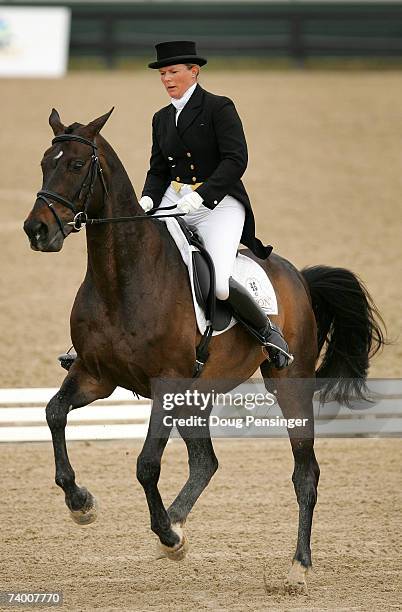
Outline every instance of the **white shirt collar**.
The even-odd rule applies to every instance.
[[[182,97],[178,99],[171,98],[171,102],[176,109],[176,110],[181,111],[189,100],[195,89],[198,83],[194,83],[193,85],[189,87]]]

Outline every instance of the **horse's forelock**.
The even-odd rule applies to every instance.
[[[74,133],[74,131],[81,127],[83,127],[83,124],[76,122],[72,124],[65,128],[65,134],[70,134]]]

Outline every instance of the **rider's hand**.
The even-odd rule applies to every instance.
[[[148,196],[143,196],[139,201],[140,206],[143,208],[144,212],[147,212],[153,208],[153,200]]]
[[[203,201],[203,199],[197,192],[193,191],[193,192],[186,195],[180,199],[177,203],[177,209],[181,212],[186,214],[192,212],[196,211],[201,205]]]

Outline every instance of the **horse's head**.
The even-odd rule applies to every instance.
[[[106,189],[99,161],[95,139],[113,110],[85,125],[75,123],[68,127],[63,126],[57,111],[53,109],[48,121],[55,135],[51,147],[45,151],[41,164],[43,178],[42,189],[38,192],[36,201],[24,224],[24,229],[29,238],[32,249],[45,252],[61,250],[65,237],[80,227],[80,222],[85,216],[94,192],[99,189]]]

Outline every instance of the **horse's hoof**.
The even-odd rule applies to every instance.
[[[299,561],[294,560],[288,575],[284,582],[284,586],[285,592],[291,595],[306,595],[308,594],[306,578],[307,572],[307,567],[303,566]]]
[[[88,525],[94,522],[97,518],[98,505],[96,500],[89,491],[86,491],[87,495],[86,501],[84,505],[81,509],[77,510],[70,510],[70,515],[72,519],[75,523],[83,526]]]
[[[182,526],[178,523],[172,524],[171,529],[179,536],[180,540],[174,547],[169,547],[159,542],[159,553],[157,557],[159,559],[165,557],[171,560],[176,561],[180,561],[184,559],[188,551],[189,547],[188,542],[184,534]]]

